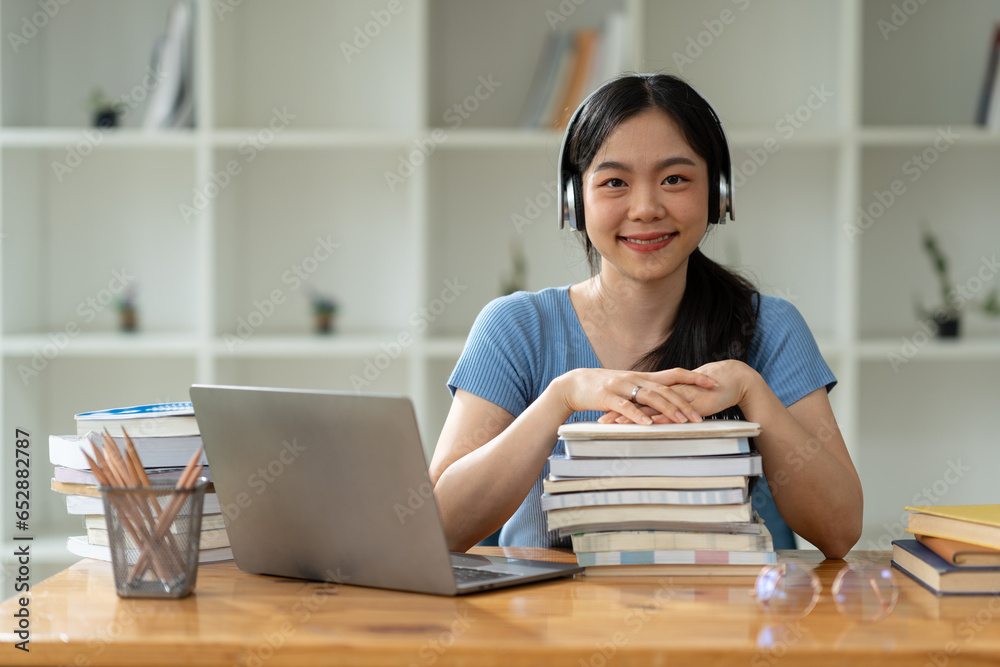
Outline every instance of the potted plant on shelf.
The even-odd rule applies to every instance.
[[[105,128],[118,126],[120,117],[128,107],[124,102],[107,97],[100,89],[95,89],[91,94],[89,106],[92,115],[93,125],[96,127]]]
[[[918,304],[917,310],[920,319],[932,319],[936,325],[938,338],[957,338],[960,331],[960,310],[955,304],[955,285],[950,276],[949,269],[949,263],[941,248],[935,235],[926,228],[922,234],[922,244],[929,257],[939,284],[941,303],[930,311]]]
[[[315,328],[316,333],[321,334],[329,334],[334,332],[335,328],[335,319],[338,308],[336,300],[331,297],[317,292],[313,292],[310,299],[314,316]]]
[[[138,330],[138,321],[135,290],[131,289],[127,289],[122,296],[117,299],[116,304],[120,319],[120,329],[122,332],[133,333]]]

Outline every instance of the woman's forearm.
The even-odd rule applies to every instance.
[[[861,536],[863,497],[860,482],[838,428],[824,396],[808,396],[787,409],[756,372],[752,370],[747,393],[739,405],[747,419],[761,424],[761,434],[755,440],[763,459],[765,475],[777,508],[790,528],[817,547],[829,558],[842,558]]]
[[[465,551],[501,526],[516,510],[530,491],[554,446],[558,427],[572,414],[558,395],[558,378],[529,407],[494,438],[450,464],[436,481],[434,492],[444,524],[449,546],[452,551]]]

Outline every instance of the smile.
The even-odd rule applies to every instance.
[[[645,240],[630,238],[626,237],[622,237],[624,241],[640,245],[648,245],[665,242],[677,234],[677,232],[669,233],[653,239]]]

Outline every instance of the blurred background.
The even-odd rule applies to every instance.
[[[65,497],[49,490],[48,434],[73,434],[78,411],[186,399],[190,383],[230,383],[408,394],[414,401],[429,457],[451,402],[445,384],[476,314],[488,301],[510,291],[568,284],[589,275],[577,239],[557,229],[554,194],[560,118],[584,93],[618,70],[681,74],[711,100],[727,129],[734,158],[737,220],[710,233],[704,250],[751,277],[764,293],[786,297],[803,313],[840,383],[830,397],[866,490],[865,533],[858,547],[886,549],[903,532],[904,505],[997,503],[1000,330],[996,293],[1000,280],[1000,85],[994,70],[1000,2],[985,0],[926,3],[916,0],[383,0],[364,1],[268,0],[1,0],[0,13],[0,360],[4,442],[0,502],[4,559],[14,551],[14,429],[30,432],[33,582],[73,562],[65,537],[82,532],[81,517],[67,514]],[[4,598],[12,592],[12,565],[3,560]]]

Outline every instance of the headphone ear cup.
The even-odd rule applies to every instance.
[[[571,214],[571,218],[570,223],[572,228],[577,231],[583,231],[585,227],[582,178],[579,174],[573,173],[567,181],[567,202],[570,208]]]
[[[564,177],[565,188],[564,193],[564,215],[571,229],[575,231],[582,231],[585,225],[584,220],[582,190],[582,179],[578,174],[566,173]]]
[[[730,198],[729,185],[725,174],[720,174],[719,183],[719,217],[715,222],[719,224],[725,224],[727,212],[730,204],[729,196]]]

